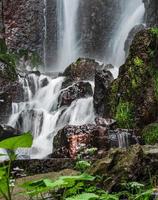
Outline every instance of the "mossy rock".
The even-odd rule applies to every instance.
[[[150,124],[143,129],[142,134],[143,139],[145,143],[146,144],[150,144],[152,145],[158,143],[158,123],[153,123],[151,124]]]
[[[104,114],[105,117],[110,117],[116,119],[120,128],[136,128],[141,129],[148,124],[156,120],[157,116],[158,108],[158,69],[156,60],[158,59],[158,48],[157,50],[158,36],[152,33],[151,29],[146,29],[137,33],[130,48],[129,56],[126,60],[125,64],[120,67],[118,79],[114,80],[109,88],[108,95],[105,101],[106,110]]]

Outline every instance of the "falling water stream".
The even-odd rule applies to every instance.
[[[69,65],[72,62],[79,57],[79,51],[77,41],[77,29],[76,31],[77,25],[77,17],[79,4],[80,0],[57,0],[57,4],[58,24],[59,24],[58,31],[58,56],[58,64],[59,69],[62,69]]]
[[[70,106],[66,106],[58,107],[58,97],[63,90],[62,88],[62,84],[65,78],[64,77],[52,78],[42,75],[37,77],[35,74],[31,74],[26,78],[18,78],[23,88],[25,98],[23,102],[18,103],[12,102],[12,114],[9,120],[8,124],[13,127],[17,127],[23,131],[31,131],[34,138],[32,148],[23,152],[20,150],[20,154],[27,154],[32,158],[42,158],[52,153],[52,144],[53,138],[57,132],[67,124],[76,125],[80,125],[88,123],[94,123],[95,117],[93,105],[93,97],[84,98],[73,101]],[[63,69],[76,59],[79,53],[77,45],[77,36],[76,32],[77,18],[77,14],[80,0],[57,0],[58,17],[59,25],[58,35],[59,39],[58,65],[60,69]],[[132,0],[133,7],[130,7],[131,5],[128,0],[125,5],[124,12],[119,22],[119,26],[115,27],[115,33],[113,37],[111,56],[108,61],[117,67],[125,61],[124,44],[129,33],[134,26],[141,23],[144,15],[144,6],[141,0]],[[42,80],[47,79],[48,83],[46,86],[42,87]],[[124,146],[124,137],[119,141],[120,145]],[[117,68],[114,73],[116,73]],[[34,91],[31,89],[34,88]]]
[[[114,29],[114,34],[112,38],[112,41],[110,41],[111,46],[110,51],[111,56],[107,59],[108,63],[112,64],[115,68],[112,71],[115,78],[118,76],[118,71],[120,66],[124,63],[125,59],[125,53],[124,46],[129,33],[135,26],[140,24],[144,22],[143,21],[145,11],[144,2],[143,4],[142,0],[133,0],[131,1],[125,1],[124,5],[122,5],[122,8],[124,11],[121,16],[121,17],[116,26]]]

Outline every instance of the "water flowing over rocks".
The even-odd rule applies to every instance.
[[[59,104],[58,106],[60,107],[66,105],[64,106],[69,106],[73,101],[78,99],[80,98],[84,98],[89,97],[93,95],[93,93],[91,85],[89,82],[81,82],[81,81],[76,83],[71,86],[70,86],[62,91],[59,96]]]

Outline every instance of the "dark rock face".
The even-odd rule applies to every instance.
[[[13,0],[15,1],[5,0],[7,1],[3,1],[4,24],[5,28],[5,35],[7,46],[11,49],[16,51],[19,49],[27,49],[31,51],[35,51],[39,53],[38,54],[43,56],[43,52],[44,30],[43,31],[44,24],[44,20],[43,13],[44,5],[44,1],[39,0],[33,1],[35,0]]]
[[[81,0],[80,2],[78,14],[79,15],[78,20],[79,18],[78,31],[78,39],[82,38],[82,51],[86,57],[95,58],[99,60],[102,60],[105,56],[106,54],[106,50],[110,40],[113,34],[113,29],[117,23],[117,19],[120,17],[122,0],[117,0],[113,1],[109,0],[85,0],[87,1]]]
[[[153,146],[144,146],[136,145],[131,147],[127,150],[123,149],[114,149],[110,150],[108,154],[102,159],[101,159],[94,163],[89,171],[89,173],[103,176],[108,177],[110,176],[111,178],[108,183],[106,181],[106,185],[104,185],[105,189],[110,190],[121,184],[123,180],[132,181],[139,181],[148,180],[149,176],[146,172],[147,169],[150,169],[150,173],[154,176],[158,173],[157,167],[156,167],[158,163],[158,147],[157,145]]]
[[[154,26],[158,26],[158,7],[157,0],[143,0],[144,2],[146,11],[145,16],[145,21],[147,25],[148,26],[152,27]]]
[[[59,97],[59,107],[63,106],[66,105],[64,106],[69,106],[73,101],[78,99],[80,98],[84,98],[90,96],[94,95],[93,94],[92,88],[90,83],[88,82],[78,82],[62,91]]]
[[[92,59],[84,58],[79,58],[77,61],[68,66],[65,70],[63,74],[63,76],[66,76],[66,80],[63,85],[63,87],[65,87],[69,86],[73,82],[82,80],[86,80],[93,81],[95,76],[95,70],[101,68],[101,64],[100,66],[99,63]]]
[[[17,80],[17,75],[15,70],[14,67],[10,66],[5,63],[0,61],[0,122],[3,123],[7,123],[8,118],[11,112],[12,106],[11,106],[13,101],[16,99],[20,98],[21,90],[20,85]]]
[[[17,136],[21,135],[21,134],[20,130],[13,128],[7,125],[2,125],[1,123],[0,128],[0,141],[1,141],[5,139]]]
[[[3,13],[3,1],[0,1],[0,38],[3,38],[4,36],[4,26]]]
[[[105,106],[107,109],[105,112],[105,117],[110,114],[110,118],[113,118],[117,120],[119,127],[124,128],[131,128],[133,127],[142,128],[146,125],[156,120],[157,116],[158,103],[157,92],[157,80],[158,76],[157,63],[158,53],[156,43],[157,45],[157,36],[151,30],[143,30],[136,34],[136,36],[131,46],[129,55],[124,65],[120,67],[119,73],[119,77],[113,81],[109,89],[107,97],[105,102]]]
[[[96,70],[95,77],[95,81],[94,98],[94,107],[97,115],[98,114],[99,116],[103,116],[105,108],[104,105],[105,99],[108,93],[108,88],[112,82],[114,78],[113,77],[112,73],[111,72],[106,70],[108,67],[109,66],[106,66],[102,69],[100,69]]]

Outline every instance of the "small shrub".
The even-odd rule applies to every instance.
[[[117,107],[116,115],[115,118],[120,128],[132,128],[133,126],[133,108],[132,104],[131,104],[128,102],[120,102]]]
[[[78,161],[76,164],[76,169],[82,172],[83,172],[88,169],[91,165],[88,161],[80,160],[82,161]]]
[[[142,136],[145,143],[146,144],[150,144],[152,145],[158,142],[158,123],[155,123],[151,124],[144,128],[144,130],[142,132]]]

